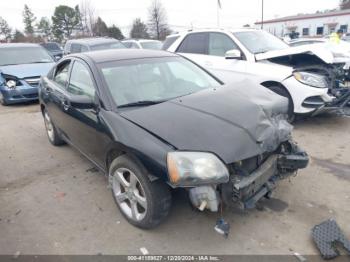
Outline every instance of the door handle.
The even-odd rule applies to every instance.
[[[66,111],[68,111],[70,107],[70,104],[66,98],[63,98],[62,103],[61,101],[63,109]]]

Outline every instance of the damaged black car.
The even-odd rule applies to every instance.
[[[215,212],[221,207],[237,203],[243,208],[252,208],[262,197],[269,197],[279,180],[289,177],[308,164],[308,155],[291,140],[292,126],[286,121],[288,99],[246,81],[225,86],[220,80],[190,61],[176,54],[160,51],[127,49],[99,51],[66,56],[41,80],[39,90],[40,104],[49,141],[56,146],[68,143],[77,149],[107,175],[114,199],[123,216],[132,224],[141,228],[152,228],[161,223],[167,216],[171,207],[171,189],[180,187],[187,189],[192,204],[201,210],[208,209]]]

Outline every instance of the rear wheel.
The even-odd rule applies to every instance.
[[[57,146],[65,144],[64,140],[62,140],[58,133],[56,128],[52,122],[52,121],[46,109],[44,109],[43,112],[44,121],[47,134],[49,140],[52,145]]]
[[[269,89],[279,95],[284,97],[288,99],[288,116],[287,121],[290,123],[294,122],[295,118],[294,108],[294,104],[292,99],[290,95],[287,90],[283,87],[276,85],[274,86],[266,87]]]
[[[171,195],[168,186],[163,182],[158,180],[150,182],[144,169],[131,158],[125,155],[124,155],[117,158],[111,163],[109,171],[109,180],[111,184],[113,196],[118,207],[122,214],[132,225],[146,229],[153,228],[160,224],[166,217],[170,211],[171,203]]]

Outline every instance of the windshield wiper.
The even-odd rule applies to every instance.
[[[156,101],[148,100],[141,100],[143,101],[138,101],[125,104],[118,106],[118,108],[134,107],[141,106],[146,106],[158,104],[167,101],[165,100],[160,100]]]

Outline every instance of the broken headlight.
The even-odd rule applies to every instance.
[[[326,88],[328,84],[327,83],[326,79],[323,76],[316,74],[305,72],[294,72],[293,75],[295,78],[295,79],[304,84],[307,85],[314,87],[321,88]]]
[[[227,183],[229,180],[229,174],[228,170],[225,165],[218,157],[211,153],[199,152],[170,152],[167,156],[167,164],[169,177],[171,184],[175,186],[186,187],[205,185],[212,184],[216,184]]]

